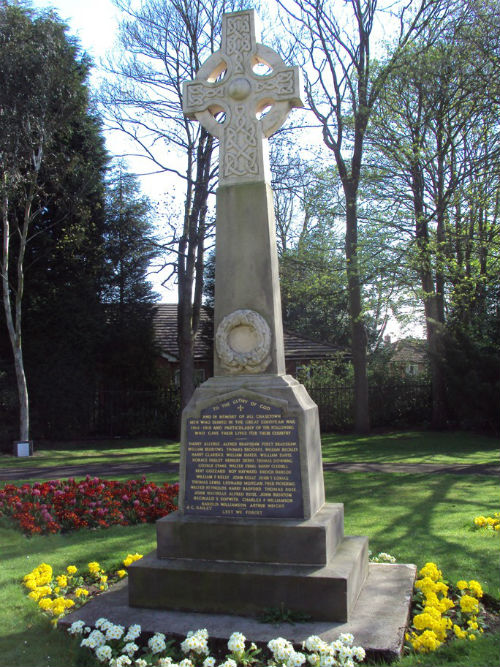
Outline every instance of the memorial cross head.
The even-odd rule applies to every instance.
[[[222,48],[210,56],[201,67],[193,81],[183,83],[183,112],[189,118],[198,120],[206,130],[220,139],[220,184],[232,184],[254,181],[269,181],[269,164],[265,139],[277,131],[283,125],[291,108],[304,106],[300,98],[302,87],[299,67],[288,67],[275,51],[257,42],[257,17],[254,9],[224,15],[222,21]],[[270,71],[261,75],[254,69],[259,65],[266,65]]]

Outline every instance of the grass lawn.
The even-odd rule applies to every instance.
[[[500,463],[500,441],[495,437],[459,432],[441,433],[429,431],[415,432],[395,432],[363,436],[346,434],[323,434],[322,439],[323,457],[325,462],[431,463],[448,464],[458,463],[463,464]],[[0,468],[24,467],[28,468],[75,464],[100,464],[126,462],[150,463],[179,462],[179,443],[164,439],[113,439],[94,441],[76,441],[72,443],[35,443],[34,457],[20,458],[0,453]]]
[[[345,533],[368,535],[372,552],[386,551],[397,556],[398,562],[414,562],[420,567],[430,560],[436,561],[447,579],[453,583],[460,579],[477,579],[489,594],[500,598],[499,563],[500,533],[472,530],[472,520],[477,515],[498,511],[498,481],[487,476],[356,473],[344,473],[327,471],[325,479],[328,501],[345,503]],[[10,528],[0,527],[0,648],[0,667],[79,667],[74,646],[63,633],[52,629],[49,622],[26,595],[20,584],[22,576],[42,562],[48,562],[57,570],[72,564],[83,566],[91,560],[96,560],[109,569],[129,552],[147,553],[155,548],[155,529],[152,524],[44,537],[27,538]],[[460,434],[418,434],[372,436],[368,439],[342,436],[324,436],[326,460],[428,461],[436,449],[450,462],[496,462],[498,444],[492,439]],[[419,665],[446,665],[469,667],[496,667],[500,662],[499,637],[486,636],[474,643],[453,643],[430,656],[407,656],[394,665],[400,667]],[[165,460],[165,446],[174,461],[177,454],[176,444],[150,441],[141,449],[134,440],[124,449],[116,447],[118,454],[131,453],[135,460],[145,460],[142,452],[156,460]],[[80,456],[111,458],[109,453],[96,446],[78,450],[77,463]],[[72,451],[62,447],[48,452],[43,465],[50,465],[56,462],[52,456]],[[430,435],[435,443],[417,457],[415,439],[424,444]],[[149,482],[174,481],[174,477],[159,473],[147,476]],[[345,447],[349,454],[340,458],[335,454]],[[454,456],[453,442],[461,443]]]
[[[170,440],[158,438],[153,439],[149,438],[139,439],[113,439],[93,441],[77,441],[70,443],[43,442],[35,443],[34,456],[18,458],[11,455],[0,453],[0,468],[13,468],[22,467],[31,468],[61,465],[99,464],[114,463],[146,463],[179,462],[179,443]]]
[[[414,431],[373,434],[364,436],[348,434],[326,434],[322,435],[323,459],[327,462],[358,462],[403,463],[471,464],[490,463],[500,464],[500,440],[494,437],[462,432],[451,432]]]

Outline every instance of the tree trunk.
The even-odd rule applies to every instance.
[[[203,282],[205,226],[209,188],[210,171],[213,148],[213,138],[202,128],[198,142],[196,164],[196,180],[188,184],[188,194],[186,200],[186,210],[183,236],[179,242],[178,279],[178,341],[180,370],[181,410],[187,405],[194,391],[195,386],[194,375],[194,345],[199,326]]]
[[[354,425],[357,433],[367,433],[370,429],[368,384],[366,366],[366,352],[367,338],[362,313],[362,302],[359,266],[357,251],[357,209],[356,192],[351,188],[345,188],[346,202],[346,240],[345,245],[351,334],[352,340],[351,344],[352,360],[354,372],[354,398],[355,404]]]
[[[8,197],[4,195],[2,203],[3,245],[2,268],[2,297],[6,322],[13,354],[19,405],[19,441],[29,441],[29,400],[25,373],[21,340],[21,303],[23,288],[22,263],[26,241],[26,234],[21,234],[18,264],[18,281],[15,304],[15,321],[12,313],[11,298],[9,283],[10,230],[8,212],[9,204]],[[19,285],[19,272],[21,272],[21,281]],[[29,208],[27,214],[29,215]]]
[[[440,320],[440,309],[432,274],[432,268],[429,245],[428,225],[424,209],[424,182],[422,168],[416,160],[412,167],[412,186],[416,241],[418,252],[417,268],[423,294],[423,301],[426,324],[426,333],[428,345],[432,387],[432,428],[441,428],[445,425],[446,415],[445,384],[443,366],[442,322]]]

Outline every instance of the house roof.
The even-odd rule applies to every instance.
[[[428,363],[427,344],[425,340],[413,339],[403,339],[393,343],[393,352],[390,361],[393,363]]]
[[[164,357],[171,361],[179,361],[179,350],[177,340],[177,304],[155,304],[156,311],[154,321],[156,336]],[[308,339],[289,331],[284,331],[285,358],[299,360],[332,358],[342,349],[325,343],[320,343]],[[211,359],[213,343],[213,323],[210,311],[206,308],[202,308],[200,319],[200,330],[195,340],[194,351],[195,360],[202,360]]]

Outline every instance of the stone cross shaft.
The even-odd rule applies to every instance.
[[[183,94],[183,111],[188,118],[197,119],[209,133],[220,139],[220,185],[226,185],[270,180],[266,138],[276,132],[283,124],[291,108],[304,106],[300,98],[302,87],[299,67],[288,67],[275,51],[258,43],[256,24],[258,19],[253,9],[224,15],[222,21],[222,48],[210,56],[200,69],[193,81],[184,83]],[[253,69],[260,64],[267,66],[270,71],[263,76]]]

